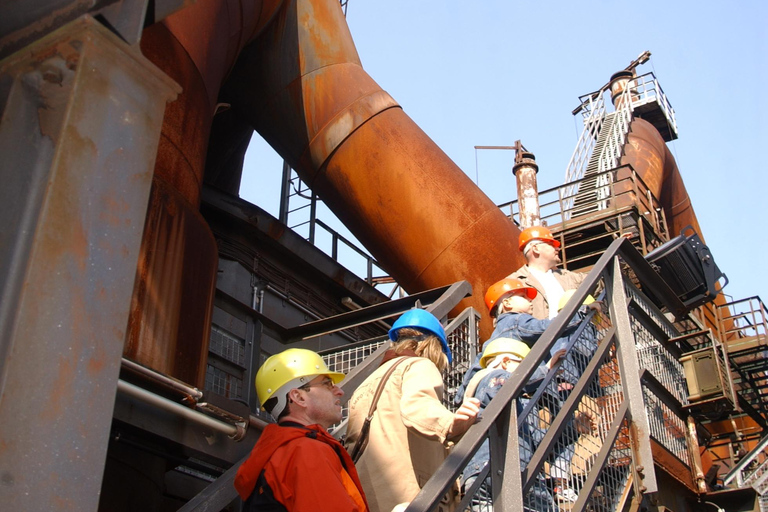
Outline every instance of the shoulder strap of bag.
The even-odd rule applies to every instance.
[[[380,381],[372,400],[368,414],[361,429],[360,434],[350,454],[354,463],[357,463],[367,445],[370,426],[374,413],[376,409],[378,400],[383,392],[384,387],[388,379],[395,369],[401,362],[405,361],[408,357],[406,356],[399,359],[389,368]]]

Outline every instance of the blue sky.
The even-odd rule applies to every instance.
[[[768,102],[765,90],[768,77],[768,2],[749,1],[719,2],[618,2],[596,1],[566,2],[458,2],[423,0],[417,2],[349,0],[347,19],[364,69],[401,105],[406,113],[497,203],[515,199],[515,183],[511,171],[514,153],[505,151],[475,151],[475,145],[511,145],[518,139],[537,156],[539,190],[562,184],[567,165],[581,130],[581,119],[571,115],[580,95],[596,90],[643,51],[652,51],[651,61],[638,68],[639,73],[654,71],[676,113],[680,139],[670,143],[710,250],[730,282],[725,291],[736,299],[759,295],[768,301],[768,279],[764,264],[768,250],[762,228],[766,213],[768,182],[762,151],[768,144]],[[241,196],[277,215],[281,160],[256,136],[246,160]]]

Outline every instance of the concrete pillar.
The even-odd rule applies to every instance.
[[[0,62],[0,100],[3,106],[0,135],[0,282],[0,501],[6,510],[97,510],[124,339],[157,147],[166,102],[175,98],[180,88],[138,52],[87,15],[64,26]]]

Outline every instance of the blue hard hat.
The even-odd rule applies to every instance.
[[[422,309],[414,308],[401,315],[395,322],[389,332],[389,338],[393,341],[397,341],[399,328],[412,328],[431,333],[438,337],[442,345],[443,351],[446,355],[450,364],[452,361],[452,354],[447,342],[445,332],[443,327],[437,318],[429,312]]]

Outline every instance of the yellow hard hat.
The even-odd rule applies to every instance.
[[[493,360],[496,356],[507,353],[515,355],[522,359],[526,357],[531,350],[524,342],[512,338],[500,337],[490,341],[484,349],[480,362],[481,368],[486,368],[488,363]]]
[[[558,304],[558,311],[562,310],[566,305],[576,291],[575,289],[571,289],[566,291],[561,297]],[[583,305],[588,305],[595,302],[594,296],[589,295],[584,299]]]
[[[346,377],[343,373],[330,371],[320,355],[310,350],[297,348],[291,348],[270,357],[264,362],[258,370],[255,379],[255,386],[260,403],[264,405],[266,401],[273,397],[277,398],[277,405],[270,412],[276,419],[286,406],[286,395],[290,390],[303,386],[319,375],[328,375],[336,385]]]

